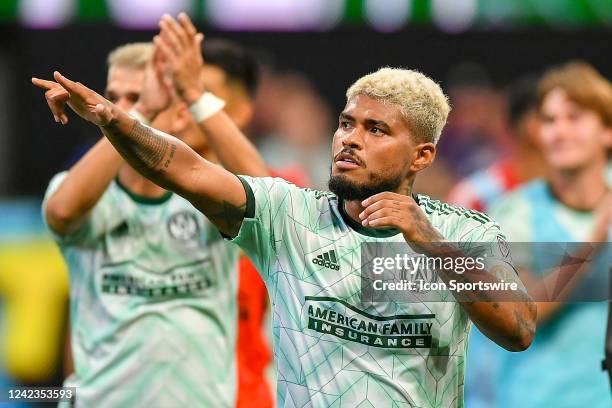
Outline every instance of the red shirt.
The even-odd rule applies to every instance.
[[[268,296],[266,287],[255,267],[245,255],[241,255],[239,262],[238,315],[237,363],[238,367],[238,390],[236,408],[273,408],[272,389],[265,377],[265,372],[272,359],[270,348],[266,334],[266,330],[263,326],[268,303]],[[297,167],[293,167],[277,171],[270,169],[271,177],[281,177],[300,186],[307,184],[307,178],[303,170]]]

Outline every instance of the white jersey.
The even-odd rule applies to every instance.
[[[465,360],[470,323],[467,314],[452,297],[448,302],[421,303],[395,302],[363,302],[361,296],[361,244],[373,242],[404,242],[399,230],[365,228],[348,217],[341,202],[334,194],[299,188],[280,179],[240,177],[247,194],[247,213],[235,242],[250,256],[266,283],[273,308],[274,351],[277,367],[277,401],[282,407],[462,407]],[[499,227],[484,214],[448,205],[419,194],[415,198],[433,226],[450,241],[461,242],[462,249],[474,256],[478,253],[488,256],[488,262],[502,267],[496,269],[506,280],[516,278]]]
[[[75,372],[65,382],[65,386],[76,386],[76,404],[80,407],[230,407],[234,405],[236,389],[235,351],[237,323],[236,301],[238,247],[224,241],[212,223],[183,198],[169,192],[158,200],[135,196],[122,187],[118,181],[113,181],[78,231],[66,237],[56,237],[69,269],[71,338]],[[47,198],[58,188],[65,176],[62,172],[52,180],[46,194]]]

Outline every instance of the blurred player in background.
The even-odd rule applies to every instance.
[[[510,240],[516,242],[583,242],[572,258],[592,260],[593,269],[587,278],[586,268],[577,269],[557,268],[549,270],[538,268],[547,254],[516,254],[515,260],[534,299],[545,299],[545,289],[562,277],[571,276],[560,295],[552,301],[538,303],[538,330],[531,349],[517,356],[501,356],[493,388],[495,407],[611,407],[612,401],[607,376],[601,369],[607,313],[607,302],[585,302],[563,303],[573,291],[580,289],[592,294],[608,287],[609,250],[596,252],[588,242],[609,242],[612,217],[612,197],[604,175],[612,143],[612,89],[609,82],[587,64],[576,62],[548,71],[539,82],[540,143],[545,160],[550,168],[550,176],[546,179],[537,179],[514,191],[494,206],[492,213],[506,231]]]
[[[454,204],[480,211],[487,211],[494,202],[520,184],[533,178],[543,175],[545,167],[538,145],[538,136],[539,124],[537,106],[537,79],[530,77],[523,77],[509,86],[506,93],[508,108],[508,117],[510,130],[515,140],[514,148],[510,155],[497,163],[485,169],[477,171],[458,183],[449,193],[448,201]]]
[[[75,372],[66,382],[66,386],[77,386],[77,406],[233,406],[235,402],[235,358],[237,273],[238,249],[224,241],[213,225],[186,200],[150,182],[126,163],[106,139],[102,139],[68,172],[56,176],[50,184],[44,204],[44,215],[69,265],[71,285],[71,325]],[[152,44],[133,44],[116,49],[109,57],[107,96],[121,107],[162,130],[170,131],[205,157],[233,171],[256,175],[267,174],[265,166],[253,147],[221,110],[223,103],[213,97],[206,115],[194,118],[186,103],[175,95],[164,74],[167,64]],[[199,80],[203,70],[199,37],[189,49],[189,56],[182,55],[181,80]],[[47,93],[48,100],[62,100],[69,94],[52,85]],[[68,118],[62,116],[55,118],[65,124]]]

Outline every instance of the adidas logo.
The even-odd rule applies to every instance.
[[[321,266],[334,270],[339,270],[339,266],[335,250],[331,250],[324,253],[312,259],[312,263]]]

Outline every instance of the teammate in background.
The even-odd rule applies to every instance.
[[[214,226],[187,201],[146,179],[124,161],[107,139],[103,138],[68,172],[57,175],[50,183],[43,206],[44,216],[68,264],[71,284],[71,337],[75,371],[64,384],[78,388],[76,404],[83,407],[234,406],[236,389],[235,352],[238,248],[224,241]],[[107,96],[120,107],[152,123],[154,127],[171,132],[204,157],[221,163],[228,170],[256,175],[268,174],[256,151],[221,110],[224,102],[209,94],[205,112],[188,109],[189,105],[177,97],[164,75],[166,68],[160,51],[151,44],[132,44],[119,48],[110,54]],[[203,67],[199,36],[184,74],[199,79]],[[66,101],[69,96],[65,89],[43,81],[35,81],[38,85],[47,86],[49,101]],[[59,114],[55,120],[66,123],[67,117]]]
[[[238,177],[200,157],[184,143],[157,130],[144,126],[96,93],[56,72],[54,78],[70,95],[68,100],[48,100],[54,115],[66,118],[63,108],[65,102],[83,118],[97,125],[129,163],[150,179],[186,197],[218,227],[222,234],[238,244],[251,258],[264,279],[272,300],[276,358],[278,369],[277,402],[282,406],[375,405],[462,406],[464,359],[470,319],[495,342],[512,351],[527,349],[535,331],[535,304],[521,290],[509,294],[511,302],[490,301],[489,294],[476,290],[466,292],[470,301],[427,303],[364,303],[360,301],[361,262],[358,250],[363,242],[411,242],[420,252],[430,256],[487,256],[487,267],[458,274],[452,269],[437,269],[438,277],[448,283],[453,278],[463,283],[512,281],[517,276],[507,256],[501,255],[497,241],[503,238],[498,225],[480,213],[449,206],[422,196],[412,196],[411,186],[417,173],[433,162],[436,145],[450,109],[443,91],[431,79],[414,71],[386,68],[358,80],[347,92],[347,102],[334,137],[330,193],[301,189],[276,178]],[[161,36],[155,38],[173,70],[179,93],[190,103],[201,101],[201,85],[176,73],[187,61],[177,57],[199,37],[185,14],[179,16],[180,24],[165,16]],[[396,328],[409,327],[421,337],[403,336],[401,347],[391,345],[394,339],[386,339],[381,320]],[[311,259],[333,250],[334,268],[314,264]],[[353,330],[348,337],[324,329],[332,324],[341,325],[348,319],[352,323],[343,327],[343,334]],[[59,86],[51,81],[46,86]]]
[[[508,107],[508,119],[510,130],[515,140],[514,150],[510,156],[487,168],[476,172],[459,182],[449,193],[448,201],[454,204],[480,211],[489,211],[491,205],[523,182],[544,174],[544,162],[538,146],[539,128],[537,89],[537,80],[529,75],[515,81],[507,87],[506,95]],[[473,408],[489,408],[493,403],[492,390],[495,388],[493,382],[499,361],[504,351],[491,342],[475,328],[470,334],[467,361],[468,370],[465,380],[465,394],[466,406]]]
[[[241,255],[239,262],[238,312],[238,334],[236,350],[237,355],[238,385],[236,407],[268,408],[273,406],[271,387],[266,379],[265,372],[272,359],[268,338],[264,324],[268,301],[268,295],[264,283],[247,256]],[[205,61],[202,78],[206,89],[226,101],[225,111],[235,124],[244,132],[250,123],[254,112],[254,101],[258,80],[258,68],[255,59],[240,46],[227,40],[213,39],[203,43],[203,53]],[[299,184],[299,180],[287,178],[283,172],[270,172],[274,175]]]
[[[550,168],[550,176],[546,179],[537,179],[516,190],[495,205],[492,212],[513,242],[585,242],[570,259],[593,259],[594,270],[587,274],[586,268],[574,271],[567,267],[550,270],[539,268],[543,254],[532,254],[517,261],[522,277],[535,300],[542,300],[544,289],[563,276],[569,277],[561,297],[555,297],[556,302],[538,302],[538,331],[531,349],[519,356],[502,358],[494,384],[495,407],[611,407],[612,401],[607,375],[601,370],[607,314],[608,302],[561,302],[578,289],[592,294],[608,287],[609,250],[596,252],[588,242],[610,242],[610,228],[612,220],[612,198],[604,174],[612,143],[612,89],[610,83],[586,63],[574,62],[546,72],[539,84],[540,143],[545,160]]]
[[[535,78],[523,77],[509,86],[507,93],[509,123],[511,132],[516,139],[515,148],[511,155],[503,160],[483,170],[479,170],[458,183],[450,192],[448,196],[448,201],[454,204],[479,211],[487,211],[491,204],[523,182],[544,175],[545,166],[537,143],[539,124],[537,106],[537,82]]]

